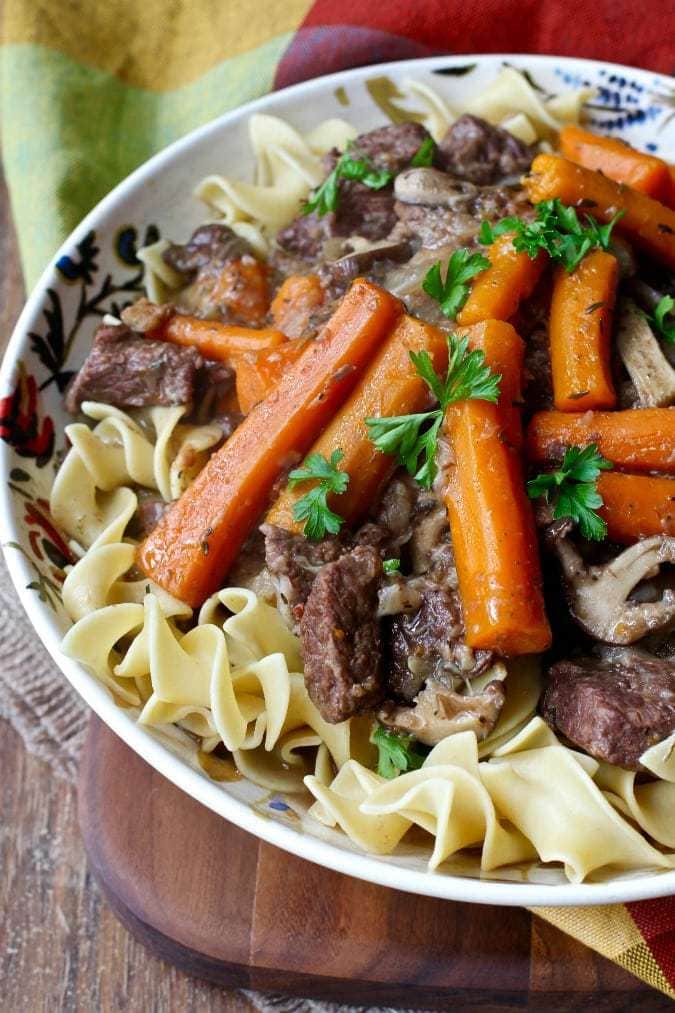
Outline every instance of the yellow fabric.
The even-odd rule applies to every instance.
[[[653,956],[648,946],[624,905],[616,905],[576,908],[558,908],[548,907],[531,909],[533,913],[621,966],[654,988],[675,1000],[675,992],[668,982]]]
[[[229,0],[191,0],[185,3],[162,0],[99,0],[4,0],[4,43],[33,43],[59,52],[78,62],[111,74],[126,84],[155,91],[172,89],[193,81],[220,62],[250,51],[276,37],[296,29],[312,4],[310,0],[265,0],[261,2]]]

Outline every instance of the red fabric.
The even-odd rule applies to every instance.
[[[672,0],[649,0],[648,5],[629,0],[453,0],[385,0],[376,4],[359,0],[316,0],[279,65],[275,82],[278,87],[350,67],[427,55],[474,53],[532,53],[577,56],[628,64],[672,74],[675,69],[675,12]]]
[[[670,985],[675,989],[675,898],[670,897],[647,901],[626,904],[627,909]]]

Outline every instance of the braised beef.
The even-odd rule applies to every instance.
[[[557,662],[549,671],[549,683],[542,701],[542,713],[547,722],[565,736],[568,740],[594,757],[630,769],[637,769],[640,757],[645,750],[675,731],[675,661],[654,657],[633,647],[605,650],[604,657],[584,657]]]
[[[324,242],[329,238],[357,235],[371,241],[383,240],[391,231],[396,223],[392,186],[374,190],[357,181],[341,179],[338,184],[339,198],[337,210],[321,217],[315,212],[297,218],[277,235],[277,243],[284,250],[307,260],[316,259],[321,253]],[[396,173],[409,164],[412,158],[428,135],[427,131],[419,124],[406,123],[380,128],[357,137],[350,150],[354,158],[367,158],[375,168]],[[334,150],[326,157],[326,170],[332,171],[340,155]]]
[[[199,225],[185,245],[171,243],[162,255],[165,262],[176,271],[189,277],[193,276],[200,270],[208,266],[222,266],[230,260],[237,259],[251,252],[250,246],[226,225],[218,223]]]
[[[439,144],[438,155],[441,166],[451,174],[479,185],[491,184],[505,178],[520,175],[528,169],[536,150],[525,144],[509,132],[470,114],[465,114],[453,123]]]
[[[342,538],[329,536],[319,541],[311,541],[299,534],[295,534],[274,525],[266,524],[260,527],[265,539],[265,562],[277,590],[278,606],[292,626],[300,621],[313,583],[321,567],[325,564],[337,560],[347,550]]]
[[[326,721],[336,723],[377,706],[384,697],[380,634],[376,616],[377,590],[382,574],[382,563],[377,549],[359,546],[337,560],[322,567],[315,579],[306,602],[300,626],[301,645],[304,659],[305,681],[309,695]]]
[[[124,325],[103,325],[97,330],[92,348],[83,365],[72,381],[65,398],[66,409],[72,413],[77,413],[82,402],[88,400],[103,402],[121,408],[187,404],[193,401],[197,374],[203,361],[195,350],[145,338],[137,334]]]
[[[129,527],[129,535],[140,540],[149,534],[159,522],[170,505],[159,496],[149,493],[144,495],[139,495],[137,508]]]

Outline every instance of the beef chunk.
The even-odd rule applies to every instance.
[[[97,330],[92,348],[84,364],[73,380],[66,394],[65,405],[68,412],[77,413],[83,401],[88,400],[103,402],[121,408],[186,404],[193,401],[197,371],[202,367],[202,360],[196,350],[144,338],[123,325],[103,325]]]
[[[277,242],[282,249],[308,261],[320,257],[324,241],[331,238],[358,235],[372,241],[384,239],[396,224],[392,186],[376,191],[359,182],[342,179],[339,183],[339,201],[337,211],[320,217],[314,212],[297,218],[277,236]],[[409,165],[412,158],[429,133],[419,124],[405,123],[380,128],[357,137],[350,148],[354,158],[367,158],[376,168],[396,173]],[[327,155],[326,167],[329,172],[334,168],[340,155],[336,150]]]
[[[427,130],[420,124],[409,122],[399,124],[384,126],[358,136],[351,145],[351,152],[355,158],[365,158],[378,169],[388,171],[395,174],[409,166],[415,154],[426,139],[430,136]]]
[[[383,699],[382,666],[379,629],[376,616],[377,590],[382,574],[381,557],[374,548],[359,546],[334,562],[326,564],[318,573],[306,603],[300,627],[301,642],[305,667],[305,682],[310,696],[326,721],[336,723],[376,706]]]
[[[166,263],[181,274],[191,277],[203,268],[213,266],[221,267],[230,260],[240,258],[251,251],[247,243],[234,233],[228,226],[217,223],[203,225],[197,228],[187,243],[183,245],[173,243],[161,254]]]
[[[130,525],[129,532],[131,536],[140,540],[147,536],[159,522],[170,505],[158,496],[151,493],[139,495],[137,508]]]
[[[389,661],[387,676],[388,691],[396,698],[411,702],[419,692],[427,679],[431,678],[452,689],[457,679],[476,677],[487,669],[494,659],[493,652],[481,650],[474,652],[463,641],[464,627],[458,594],[448,588],[417,578],[413,582],[420,590],[421,603],[415,612],[397,615],[386,620]]]
[[[260,528],[265,538],[265,562],[277,589],[278,606],[291,626],[296,625],[302,617],[304,607],[317,574],[324,564],[337,560],[347,549],[341,538],[327,537],[320,541],[310,541],[300,534],[294,534],[274,525],[266,524]]]
[[[528,411],[550,410],[553,406],[553,390],[549,339],[546,325],[544,325],[532,331],[527,340],[524,364],[525,395]]]
[[[603,657],[582,657],[558,662],[550,668],[549,683],[542,701],[542,713],[547,722],[573,743],[595,758],[630,769],[637,769],[640,757],[646,749],[665,738],[675,730],[675,661],[657,658],[634,648],[606,649]]]
[[[491,184],[507,177],[521,174],[528,169],[534,155],[534,147],[528,146],[507,131],[494,126],[475,116],[464,114],[452,125],[439,145],[438,156],[443,168],[453,175],[479,185]]]

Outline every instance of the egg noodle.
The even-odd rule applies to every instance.
[[[428,834],[431,870],[465,848],[480,849],[480,870],[486,874],[514,863],[560,862],[570,882],[606,878],[624,871],[675,868],[675,735],[648,750],[640,761],[657,779],[643,784],[635,773],[597,761],[562,744],[535,711],[541,688],[538,662],[526,658],[508,663],[506,702],[492,734],[480,743],[472,730],[450,735],[433,748],[419,769],[388,780],[375,773],[375,749],[369,742],[370,720],[358,717],[335,725],[324,721],[305,690],[299,643],[275,608],[250,590],[226,586],[204,604],[198,614],[147,579],[134,578],[135,541],[126,532],[138,505],[138,490],[152,490],[168,502],[179,498],[222,436],[218,426],[184,424],[187,407],[144,409],[126,413],[104,404],[85,402],[81,409],[94,425],[75,423],[65,428],[71,447],[54,481],[50,512],[80,558],[67,574],[62,600],[74,624],[63,640],[63,651],[93,672],[121,705],[138,708],[140,724],[157,727],[178,725],[193,748],[207,754],[223,744],[244,776],[264,787],[289,794],[309,791],[315,800],[308,813],[326,827],[339,827],[359,847],[373,854],[391,854],[413,826]],[[329,119],[304,136],[277,117],[257,113],[248,123],[256,167],[255,183],[215,174],[201,180],[195,192],[214,218],[227,224],[262,256],[268,254],[272,237],[296,216],[299,204],[323,179],[321,156],[335,147],[342,150],[358,131],[343,120]],[[407,79],[400,87],[404,105],[417,113],[437,141],[460,113],[471,112],[508,129],[526,143],[547,142],[564,122],[577,121],[588,91],[578,90],[544,100],[518,71],[505,66],[494,82],[462,107],[452,107],[427,84]],[[141,250],[149,298],[163,302],[182,281],[160,256],[168,243],[163,240]]]

